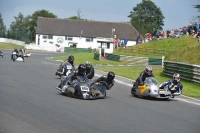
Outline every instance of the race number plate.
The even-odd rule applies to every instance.
[[[86,86],[81,86],[81,91],[85,91],[89,92],[89,88]]]
[[[71,65],[67,65],[67,69],[72,69],[72,66]]]

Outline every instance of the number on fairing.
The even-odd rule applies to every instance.
[[[85,91],[89,92],[89,88],[86,86],[79,86],[81,87],[81,91]]]
[[[71,65],[67,65],[67,69],[72,69],[72,66]]]

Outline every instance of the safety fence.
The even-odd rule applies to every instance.
[[[127,62],[131,64],[144,65],[162,65],[162,63],[164,59],[160,58],[155,58],[141,57],[131,56],[119,55],[115,54],[105,53],[105,57],[106,59],[120,62]],[[97,59],[97,57],[99,61],[99,55],[97,56],[96,52],[94,55],[94,59]]]
[[[75,48],[65,47],[64,50],[64,52],[88,52],[86,53],[90,52],[88,53],[92,52],[92,49],[86,48]]]
[[[99,60],[99,58],[100,54],[98,53],[94,53],[94,58],[95,60]]]
[[[181,76],[181,78],[191,82],[196,83],[200,85],[200,66],[198,65],[194,65],[182,63],[177,62],[165,61],[164,60],[164,64],[163,71],[164,75],[173,76],[174,73],[179,73]]]
[[[138,48],[134,47],[132,48],[121,48],[120,47],[119,52],[124,53],[133,53],[137,54],[150,55],[158,55],[162,56],[166,54],[166,53],[170,51],[156,49],[146,48]]]

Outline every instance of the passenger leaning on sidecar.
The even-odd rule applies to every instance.
[[[134,83],[131,91],[133,91],[140,85],[144,85],[144,82],[147,77],[154,77],[153,72],[152,74],[153,69],[152,66],[146,66],[146,67],[144,71],[140,73],[140,75],[137,79],[135,83]]]
[[[114,79],[115,77],[115,73],[111,71],[109,71],[107,75],[108,76],[104,75],[97,79],[92,82],[91,85],[91,87],[94,83],[99,82],[103,83],[106,87],[107,90],[110,90],[114,84],[115,83]]]
[[[24,62],[24,51],[21,49],[20,48],[18,55],[19,57],[20,55],[23,60]]]
[[[94,69],[93,65],[90,65],[92,64],[88,61],[85,62],[86,70],[86,76],[88,79],[92,79],[94,76]]]
[[[72,84],[73,80],[77,79],[77,76],[85,76],[85,71],[86,69],[84,64],[80,64],[78,67],[78,69],[79,70],[75,71],[76,72],[71,74],[70,73],[69,78],[67,78],[61,82],[57,88],[55,88],[59,90],[63,89],[63,87],[68,81],[68,85]],[[65,90],[62,90],[63,93]]]
[[[173,94],[176,92],[180,93],[181,95],[183,87],[183,86],[180,82],[180,74],[176,73],[173,75],[173,79],[172,80],[168,80],[167,82],[162,83],[159,87],[160,89],[164,89],[165,86],[168,86],[169,91]],[[173,96],[174,98],[174,95]]]

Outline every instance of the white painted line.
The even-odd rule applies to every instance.
[[[175,99],[185,102],[193,104],[200,106],[200,103],[189,101],[185,99],[179,98],[175,98]]]
[[[59,65],[61,64],[50,63],[48,62],[42,62],[42,63],[46,64]]]

